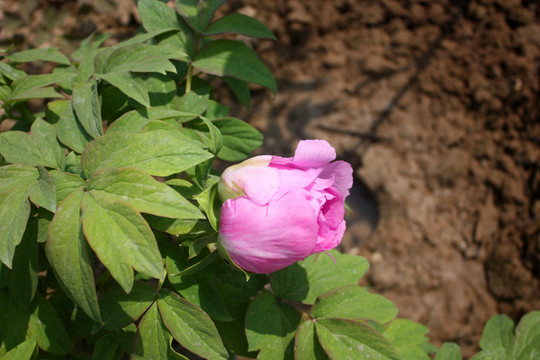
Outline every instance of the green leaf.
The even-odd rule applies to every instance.
[[[120,286],[114,286],[103,293],[99,301],[101,311],[105,329],[109,331],[120,329],[135,321],[151,306],[155,299],[156,295],[156,291],[153,287],[146,283],[135,281],[132,289],[130,293],[126,294]]]
[[[425,335],[429,332],[428,328],[420,324],[414,322],[408,319],[396,319],[389,324],[384,330],[383,334],[402,356],[404,360],[429,360],[430,358],[424,350],[425,345],[428,344],[428,339]]]
[[[213,124],[218,128],[222,135],[223,141],[223,145],[218,155],[219,158],[228,161],[241,161],[245,159],[256,149],[262,145],[263,135],[251,125],[239,119],[233,118],[214,119]]]
[[[461,350],[459,346],[458,345],[454,343],[447,342],[442,345],[442,346],[437,353],[435,357],[435,360],[461,360],[462,358]]]
[[[540,311],[533,311],[523,316],[516,328],[512,354],[514,359],[532,359],[537,357],[540,352]]]
[[[38,165],[37,168],[39,175],[37,182],[34,182],[29,195],[32,202],[37,206],[42,207],[54,213],[56,210],[57,205],[56,200],[56,193],[53,181],[48,171],[43,167]]]
[[[225,76],[222,78],[233,92],[237,99],[241,104],[247,108],[250,108],[251,96],[249,87],[246,82],[233,77]]]
[[[38,272],[39,268],[37,234],[37,222],[31,221],[28,225],[22,239],[21,243],[17,246],[13,260],[13,267],[9,279],[9,290],[14,299],[18,301],[22,307],[27,308],[32,301],[35,295],[38,283]]]
[[[64,73],[56,73],[24,76],[19,78],[12,83],[12,91],[4,103],[10,103],[10,102],[46,97],[63,97],[51,88],[44,88],[47,86],[74,78],[76,74],[66,72]]]
[[[49,235],[46,246],[47,256],[57,278],[77,305],[81,307],[88,316],[98,322],[101,322],[91,263],[87,253],[80,221],[80,203],[85,193],[80,189],[76,189],[60,203],[56,213],[49,227]]]
[[[4,355],[0,357],[1,360],[29,360],[33,359],[33,357],[36,347],[37,342],[35,338],[31,338],[21,343]]]
[[[195,49],[195,39],[192,31],[183,19],[171,8],[161,1],[155,0],[142,0],[138,2],[139,15],[140,15],[143,27],[149,32],[167,29],[176,29],[181,30],[169,36],[175,39],[174,46],[177,50],[182,50],[185,54],[185,56],[179,58],[185,61],[189,61]]]
[[[168,109],[172,107],[172,103],[177,91],[175,79],[178,75],[170,76],[170,74],[148,73],[150,74],[138,74],[145,83],[149,94],[149,97],[152,108],[162,108]]]
[[[163,276],[163,265],[162,258],[152,231],[144,219],[137,210],[127,203],[116,200],[105,195],[99,195],[95,193],[86,193],[81,202],[83,231],[90,245],[100,260],[110,272],[112,276],[122,287],[126,293],[130,293],[133,283],[133,269],[151,277],[159,279]]]
[[[36,49],[31,49],[11,54],[5,57],[12,61],[19,63],[37,61],[45,61],[58,63],[66,65],[70,65],[70,60],[62,53],[58,49],[54,48],[38,48]]]
[[[479,343],[480,347],[484,350],[488,350],[493,351],[501,347],[509,350],[512,343],[514,330],[514,322],[507,316],[503,314],[499,315],[496,315],[489,319],[484,328],[481,339]]]
[[[397,307],[389,300],[378,294],[372,294],[364,288],[354,285],[341,288],[321,296],[316,301],[312,311],[312,318],[335,318],[357,320],[371,320],[382,324],[390,321],[397,315],[398,311]]]
[[[76,81],[83,83],[89,80],[93,75],[95,71],[95,61],[99,54],[107,50],[105,49],[96,49],[98,48],[89,50],[81,60],[78,69],[78,75]]]
[[[40,348],[50,353],[57,354],[66,354],[71,350],[72,346],[71,342],[64,326],[58,314],[52,306],[42,295],[38,293],[34,302],[30,310],[31,314],[29,324],[29,334],[36,337],[38,345]]]
[[[324,350],[319,343],[315,333],[315,328],[314,321],[310,320],[305,320],[302,324],[298,329],[295,336],[295,360],[327,360],[329,359]]]
[[[154,72],[161,73],[165,75],[166,71],[177,74],[176,68],[167,58],[174,58],[185,55],[182,51],[169,47],[142,43],[143,44],[134,44],[130,46],[121,47],[116,50],[107,58],[104,69],[104,73],[125,72],[125,71],[136,72]]]
[[[11,269],[16,246],[19,244],[22,238],[30,212],[30,205],[27,199],[29,190],[23,186],[13,188],[11,191],[0,193],[0,260]]]
[[[161,290],[158,297],[158,305],[163,321],[175,339],[183,346],[190,351],[209,360],[218,359],[229,359],[228,353],[223,344],[216,328],[209,316],[198,307],[190,303],[172,292],[165,290]]]
[[[300,323],[300,315],[294,308],[287,304],[279,302],[274,296],[265,292],[260,292],[253,300],[250,305],[246,315],[245,326],[250,351],[260,349],[258,359],[264,360],[269,359],[284,360],[293,358],[294,335],[296,329]]]
[[[351,320],[335,319],[321,319],[316,322],[315,326],[318,339],[325,351],[331,359],[336,359],[355,358],[360,359],[373,358],[385,360],[387,359],[400,360],[401,356],[397,353],[386,339],[366,325],[362,323]]]
[[[139,324],[137,333],[135,337],[131,358],[133,360],[172,359],[170,360],[183,359],[188,360],[171,349],[171,344],[172,338],[168,330],[163,323],[158,309],[158,305],[156,301],[148,310]]]
[[[93,138],[97,138],[103,134],[100,106],[98,96],[97,84],[95,80],[88,80],[83,82],[77,82],[74,84],[73,91],[72,105],[78,120],[88,135],[89,135]]]
[[[138,211],[165,217],[185,219],[197,219],[204,218],[203,214],[192,204],[170,187],[165,184],[158,181],[146,173],[136,168],[109,168],[94,173],[87,183],[86,189],[92,194],[102,195],[112,200],[124,201],[133,205]]]
[[[147,89],[142,79],[138,77],[130,72],[125,71],[123,72],[118,72],[103,74],[98,75],[99,78],[105,80],[117,88],[129,97],[135,100],[141,104],[146,107],[150,107],[150,101]]]
[[[217,280],[206,275],[213,272],[214,268],[211,264],[206,271],[185,275],[180,271],[188,269],[191,262],[178,263],[178,253],[173,252],[173,254],[169,253],[167,259],[167,267],[169,274],[168,279],[176,290],[189,301],[200,307],[213,319],[223,321],[232,321],[233,319],[229,312],[225,301],[218,289]],[[194,261],[200,260],[197,257]]]
[[[63,112],[57,124],[57,134],[60,141],[65,145],[78,153],[82,153],[85,147],[93,138],[85,129],[81,123],[77,118],[71,102],[69,104],[65,112]]]
[[[239,41],[224,39],[219,39],[209,43],[198,52],[193,62],[193,66],[204,72],[220,76],[228,76],[263,86],[271,90],[275,94],[277,91],[277,84],[272,74],[247,45]]]
[[[195,90],[197,91],[192,91],[185,94],[181,97],[177,105],[177,109],[186,113],[200,115],[206,111],[210,104],[209,95],[208,91],[200,91],[200,89]]]
[[[57,170],[51,170],[50,174],[56,190],[56,199],[57,203],[60,203],[74,191],[77,190],[81,190],[85,183],[83,179],[76,175]]]
[[[27,330],[30,314],[22,309],[18,305],[12,298],[6,290],[0,290],[0,310],[0,322],[3,326],[0,327],[0,354],[6,351],[13,349],[25,340],[27,335]],[[5,324],[9,324],[9,326],[4,326]]]
[[[67,109],[70,104],[70,100],[55,100],[47,103],[47,108],[45,117],[49,123],[55,124],[59,121],[61,116]]]
[[[248,352],[248,344],[244,329],[244,322],[242,318],[242,321],[238,320],[226,322],[218,321],[214,321],[219,332],[222,340],[225,346],[230,353],[235,355],[238,359],[241,355],[242,356],[252,359],[257,358],[257,352]]]
[[[0,62],[0,74],[4,75],[7,78],[11,80],[16,80],[23,77],[28,76],[25,72],[18,69],[6,63],[2,62]]]
[[[198,164],[212,157],[210,153],[193,146],[192,142],[186,138],[179,132],[173,131],[156,130],[140,133],[115,133],[107,134],[89,144],[84,151],[82,160],[84,172],[88,178],[96,171],[112,167],[122,167],[135,166],[151,175],[166,176],[183,171]]]
[[[6,160],[12,163],[18,163],[32,165],[40,165],[53,168],[59,168],[65,155],[65,151],[61,146],[56,137],[56,126],[38,118],[32,125],[30,134],[22,131],[11,131],[0,133],[0,151]]]
[[[37,243],[45,243],[47,240],[47,236],[48,228],[53,218],[54,214],[49,211],[43,209],[39,209],[36,219],[37,225]]]
[[[88,58],[90,52],[100,47],[112,34],[97,34],[94,32],[80,42],[79,48],[72,52],[71,57],[74,60],[79,62],[83,61]]]
[[[237,33],[246,36],[258,38],[268,38],[273,40],[277,40],[274,35],[263,23],[252,17],[238,13],[232,13],[217,20],[213,23],[204,31],[205,35],[213,35],[225,33]]]
[[[225,105],[223,105],[213,100],[209,100],[209,105],[207,109],[204,114],[205,114],[205,117],[211,120],[216,120],[214,119],[220,118],[227,117],[229,113],[229,107]]]
[[[334,250],[328,252],[334,257],[334,259],[326,254],[315,254],[286,268],[270,274],[270,281],[275,292],[278,297],[293,301],[297,301],[309,304],[313,304],[317,297],[329,291],[348,285],[356,285],[358,281],[365,273],[369,267],[369,264],[365,258],[358,256],[346,254],[341,254]]]
[[[30,211],[30,205],[27,199],[29,193],[32,187],[39,175],[37,170],[33,167],[21,164],[14,164],[0,167],[0,260],[10,268],[15,251],[15,247],[20,243],[24,232]]]
[[[178,12],[190,25],[198,34],[204,31],[210,22],[217,8],[223,4],[226,0],[208,0],[204,1],[194,0],[175,0],[176,7]]]
[[[115,355],[120,345],[119,341],[115,333],[107,333],[107,334],[99,336],[95,343],[93,350],[92,356],[91,360],[112,360],[119,359]]]
[[[219,230],[219,222],[221,205],[217,191],[217,182],[207,188],[202,192],[194,197],[201,207],[207,216],[210,223],[216,232],[220,231]]]
[[[242,273],[231,268],[222,261],[213,261],[203,270],[191,275],[182,275],[182,271],[197,263],[208,254],[208,249],[202,250],[200,257],[190,258],[189,249],[181,246],[170,250],[167,255],[166,263],[169,281],[179,293],[191,302],[199,306],[214,319],[222,321],[230,321],[234,318],[243,320],[250,298],[258,292],[267,282],[266,277],[259,275],[253,275],[248,282]]]
[[[493,351],[489,350],[485,350],[481,351],[469,359],[471,360],[507,360],[508,358],[506,354],[506,352],[504,348],[500,347],[501,348],[494,349]]]

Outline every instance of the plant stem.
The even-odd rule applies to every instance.
[[[188,70],[186,78],[186,86],[185,93],[187,93],[191,91],[191,84],[193,72],[193,66],[190,64],[188,68]]]

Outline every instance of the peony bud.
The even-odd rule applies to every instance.
[[[254,157],[225,170],[218,186],[219,195],[224,203],[221,210],[219,241],[236,265],[246,270],[256,273],[270,273],[288,266],[312,254],[332,249],[339,244],[345,231],[344,210],[344,199],[348,196],[352,183],[352,168],[349,163],[342,161],[333,161],[336,157],[335,149],[324,140],[305,140],[299,142],[294,157],[288,158],[267,155]]]

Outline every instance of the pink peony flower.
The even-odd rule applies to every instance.
[[[344,199],[348,196],[352,183],[352,168],[349,163],[342,161],[333,161],[336,157],[335,149],[325,140],[305,140],[299,142],[294,157],[288,158],[266,155],[254,157],[226,169],[222,175],[218,188],[221,199],[224,203],[221,210],[219,241],[235,263],[241,268],[256,273],[270,273],[288,266],[312,254],[332,249],[340,243],[346,227],[344,219]]]

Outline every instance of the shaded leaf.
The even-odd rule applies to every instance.
[[[0,310],[0,324],[9,324],[9,326],[0,326],[0,355],[4,351],[8,351],[14,348],[24,341],[25,341],[27,334],[28,321],[29,321],[30,314],[19,307],[6,290],[0,290]]]
[[[172,292],[165,290],[161,290],[158,299],[158,305],[163,321],[175,339],[183,346],[190,351],[203,357],[210,360],[217,359],[229,359],[228,353],[223,344],[216,328],[209,316],[198,307],[190,303]]]
[[[35,295],[38,283],[38,254],[37,231],[37,222],[31,221],[28,225],[22,239],[21,243],[17,246],[13,260],[13,268],[10,274],[9,281],[9,290],[14,299],[18,301],[21,306],[25,308],[29,306]]]
[[[225,76],[222,78],[233,92],[237,99],[241,104],[247,108],[250,108],[251,96],[249,86],[246,82],[233,77]],[[226,114],[221,117],[227,116]]]
[[[250,351],[261,349],[258,358],[262,360],[269,359],[283,360],[293,358],[294,335],[296,329],[300,323],[300,314],[293,308],[289,305],[278,301],[274,296],[265,292],[260,292],[253,300],[250,305],[246,315],[245,326]]]
[[[258,38],[268,38],[276,41],[274,34],[262,23],[253,17],[238,13],[231,13],[217,20],[213,23],[204,31],[205,35],[212,35],[224,33],[237,33],[246,36]]]
[[[263,86],[277,93],[277,84],[272,74],[247,45],[239,41],[225,39],[221,39],[210,42],[199,51],[194,59],[193,66],[204,72],[220,76],[228,76]]]
[[[196,32],[200,33],[205,30],[212,18],[217,8],[223,4],[226,0],[208,0],[204,1],[194,0],[175,0],[176,7],[178,12],[190,25]]]
[[[114,286],[103,293],[99,301],[101,311],[105,329],[110,331],[122,328],[138,319],[150,306],[154,302],[156,295],[156,291],[153,287],[146,283],[135,281],[132,289],[130,293],[126,294],[120,286]]]
[[[50,353],[57,354],[66,354],[71,350],[72,346],[71,342],[64,326],[58,314],[52,306],[42,295],[38,293],[35,300],[30,309],[31,313],[29,325],[29,334],[36,337],[38,345],[40,348]]]

